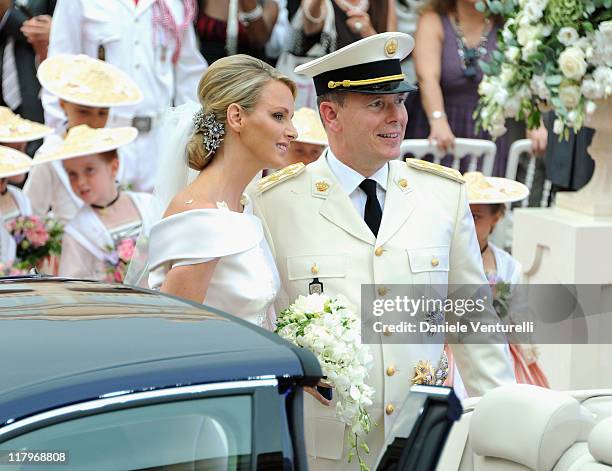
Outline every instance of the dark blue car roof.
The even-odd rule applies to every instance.
[[[96,282],[44,279],[19,279],[0,282],[0,427],[8,421],[60,406],[92,399],[121,391],[140,391],[174,386],[240,380],[263,376],[303,380],[310,384],[321,372],[313,356],[280,340],[277,336],[226,314],[155,292]]]

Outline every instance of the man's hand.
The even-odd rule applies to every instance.
[[[21,31],[34,49],[39,61],[46,59],[48,49],[51,24],[51,16],[47,15],[41,15],[25,21],[21,27]]]

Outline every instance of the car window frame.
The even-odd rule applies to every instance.
[[[293,428],[286,410],[286,395],[279,388],[279,381],[275,378],[262,378],[155,389],[151,391],[120,391],[104,395],[98,398],[64,406],[13,421],[0,428],[0,445],[15,438],[46,427],[73,420],[116,411],[174,402],[210,398],[220,398],[239,395],[251,397],[252,424],[251,437],[251,457],[252,469],[256,469],[258,462],[263,459],[295,462],[295,439],[292,435]],[[270,428],[271,423],[280,433],[271,435]]]

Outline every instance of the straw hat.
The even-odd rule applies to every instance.
[[[116,67],[105,62],[83,55],[70,55],[64,54],[51,57],[42,62],[38,69],[37,76],[42,86],[51,93],[67,101],[85,106],[96,107],[110,107],[136,104],[143,100],[142,92],[132,79],[125,73]]]
[[[295,112],[292,121],[298,133],[298,138],[294,141],[304,143],[324,146],[328,145],[327,135],[319,117],[316,111],[310,108],[303,107]]]
[[[522,200],[529,195],[529,189],[523,184],[519,182],[505,178],[495,177],[486,177],[480,172],[466,172],[463,176],[467,184],[468,200],[469,204],[488,204],[509,203]]]
[[[4,146],[0,146],[0,178],[5,178],[25,173],[29,171],[32,165],[32,159],[27,155],[12,148]]]
[[[16,143],[27,142],[37,140],[53,133],[52,129],[36,122],[25,119],[14,113],[9,107],[0,106],[0,142],[7,143]]]
[[[116,149],[131,142],[137,137],[138,131],[132,127],[107,128],[93,129],[86,125],[80,125],[70,129],[66,137],[61,144],[52,148],[47,151],[39,151],[34,158],[33,165],[36,165],[58,160],[62,160],[101,153]]]

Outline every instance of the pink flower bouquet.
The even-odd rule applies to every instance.
[[[61,254],[61,241],[63,234],[63,226],[55,220],[50,218],[44,220],[37,216],[20,216],[9,222],[8,229],[16,243],[16,259],[14,265],[16,269],[26,271],[42,262],[45,258]]]
[[[136,243],[136,238],[128,238],[118,241],[114,247],[107,247],[108,253],[105,261],[106,269],[106,281],[113,283],[122,283],[124,279],[129,264],[134,254]]]

